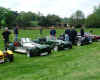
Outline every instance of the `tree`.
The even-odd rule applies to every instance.
[[[20,12],[18,16],[17,17],[17,24],[22,27],[31,27],[29,26],[33,27],[35,25],[38,25],[38,21],[39,16],[37,14],[30,12]],[[37,23],[37,24],[36,24],[36,23]]]
[[[16,20],[18,13],[14,11],[8,11],[8,13],[6,17],[6,21],[7,25],[9,28],[14,28],[12,27],[16,26]]]
[[[6,26],[6,16],[8,12],[8,9],[6,9],[2,7],[0,7],[0,26]]]
[[[0,8],[0,26],[4,26],[5,27],[6,26],[10,28],[12,28],[12,26],[15,26],[16,22],[16,18],[18,13],[16,11],[12,11],[12,10],[1,7]]]
[[[45,16],[40,16],[39,21],[39,25],[42,26],[47,26],[47,20]]]
[[[48,15],[46,18],[47,22],[46,22],[48,26],[56,25],[60,23],[61,22],[61,18],[59,16],[55,15]]]
[[[94,9],[93,13],[88,16],[86,20],[85,25],[88,27],[98,27],[96,28],[100,27],[100,21],[99,23],[100,19],[100,5],[96,7],[94,7]]]
[[[79,10],[76,11],[76,12],[71,15],[69,22],[70,25],[73,25],[77,27],[81,27],[84,23],[85,21],[85,16],[83,12]]]

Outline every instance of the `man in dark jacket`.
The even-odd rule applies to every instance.
[[[4,32],[2,34],[3,37],[5,50],[7,50],[7,46],[9,41],[9,35],[11,34],[10,30],[9,32],[7,27],[6,27]]]
[[[70,34],[70,30],[71,32],[70,27],[69,27],[65,30],[65,34],[71,35]]]
[[[70,33],[71,31],[69,26],[65,31],[65,40],[68,40],[69,42],[70,37]]]
[[[70,33],[70,41],[73,43],[71,44],[75,44],[75,40],[77,35],[77,32],[73,26],[72,29]]]
[[[50,38],[54,40],[56,39],[56,31],[53,26],[52,28],[51,26],[50,34]]]
[[[85,28],[81,27],[80,32],[81,36],[84,37],[84,29]]]

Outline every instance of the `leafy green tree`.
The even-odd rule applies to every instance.
[[[48,22],[47,24],[47,20],[45,16],[40,16],[39,19],[39,25],[42,26],[47,26]]]
[[[85,25],[88,27],[98,27],[96,28],[100,27],[100,21],[99,23],[100,19],[100,5],[96,7],[95,6],[93,13],[88,16],[86,20]]]
[[[31,27],[38,27],[39,25],[38,21],[31,21],[30,24]]]
[[[26,13],[26,12],[20,12],[19,15],[18,15],[16,20],[17,20],[17,23],[19,26],[22,26],[22,27],[30,27],[31,26],[32,27],[32,24],[34,27],[33,23],[36,24],[36,21],[37,21],[37,23],[38,23],[38,15],[36,15],[35,13],[29,12]],[[35,21],[35,22],[34,22]],[[38,25],[38,24],[37,25]]]
[[[6,26],[6,22],[3,18],[1,21],[1,26]]]
[[[0,26],[6,26],[6,18],[8,11],[9,10],[2,7],[0,7]]]
[[[6,21],[7,25],[9,28],[14,28],[12,27],[16,26],[16,21],[17,15],[18,13],[14,11],[8,11],[8,13],[6,17]]]
[[[48,15],[46,18],[47,22],[46,22],[48,26],[55,25],[59,24],[61,22],[61,18],[59,16],[55,15]]]
[[[12,10],[1,7],[0,8],[0,26],[4,26],[5,27],[6,26],[10,28],[12,28],[12,26],[15,26],[16,22],[16,18],[18,13],[16,11],[12,11]]]
[[[69,21],[70,25],[73,25],[77,27],[81,27],[85,22],[85,17],[84,13],[80,10],[77,10],[76,12],[72,14]]]

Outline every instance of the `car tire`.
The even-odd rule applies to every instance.
[[[77,46],[81,46],[81,42],[79,40],[77,43]]]
[[[31,57],[30,52],[31,51],[27,50],[27,57]]]
[[[49,50],[48,51],[48,56],[51,52],[51,49]]]
[[[8,60],[9,62],[13,62],[14,60],[14,58],[13,53],[12,55],[8,55]]]
[[[100,39],[96,40],[94,41],[100,42]]]
[[[72,45],[69,45],[69,49],[72,49]]]

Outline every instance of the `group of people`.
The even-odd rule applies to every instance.
[[[65,40],[68,40],[72,42],[72,44],[75,44],[75,40],[77,35],[77,32],[73,26],[70,30],[70,26],[69,28],[65,30]]]
[[[74,43],[75,45],[75,41],[77,36],[77,30],[76,32],[75,27],[68,27],[65,29],[64,36],[64,40],[71,41],[73,45]],[[52,27],[50,31],[50,35],[51,39],[56,39],[56,31],[54,27]],[[84,36],[84,28],[82,26],[80,30],[80,34],[83,38]]]
[[[65,40],[71,41],[73,45],[74,43],[75,45],[75,39],[77,35],[77,32],[74,27],[69,28],[71,27],[67,27],[65,30],[64,34],[65,36]],[[8,30],[7,26],[2,34],[4,42],[5,50],[7,50],[7,46],[9,42],[9,35],[12,33]],[[56,31],[54,26],[52,26],[50,32],[50,38],[53,40],[57,39],[56,38]],[[18,39],[18,34],[19,34],[18,30],[18,26],[17,25],[14,29],[14,33],[13,31],[14,35],[14,41],[17,41]],[[84,31],[83,26],[80,31],[81,36],[83,37],[84,35]],[[41,32],[42,34],[42,29]]]
[[[8,30],[8,27],[5,27],[5,29],[3,33],[2,34],[3,37],[5,50],[7,50],[7,46],[9,42],[9,36],[11,33],[12,32]],[[14,33],[13,31],[14,35],[14,41],[17,41],[18,37],[18,27],[17,25],[14,29]]]
[[[72,42],[72,44],[75,44],[75,42],[77,35],[77,30],[76,32],[75,27],[72,27],[70,30],[70,27],[66,29],[65,32],[65,40],[68,40]],[[83,37],[84,37],[84,29],[85,28],[81,27],[80,32],[80,36]]]

